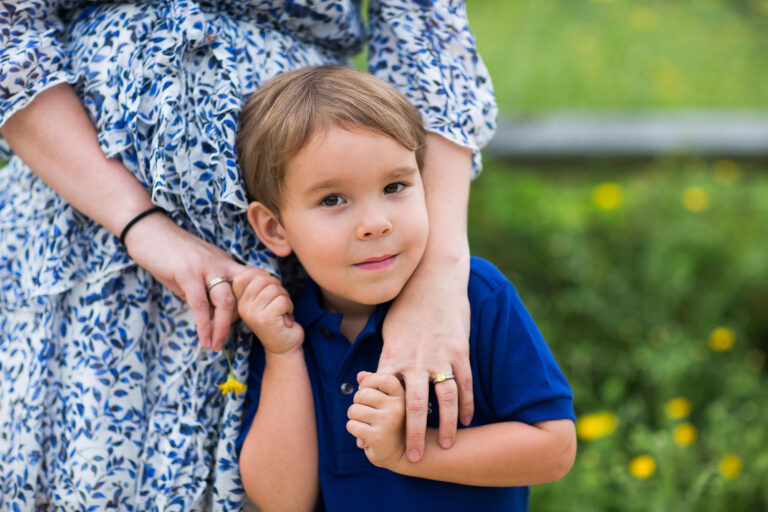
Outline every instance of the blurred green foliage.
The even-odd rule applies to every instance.
[[[685,107],[768,107],[768,33],[768,0],[645,0],[641,2],[625,0],[485,0],[467,2],[470,25],[476,37],[481,54],[491,74],[502,112],[520,114],[563,108],[618,109]]]
[[[510,277],[543,332],[574,389],[580,439],[576,465],[563,480],[532,489],[532,511],[768,511],[768,413],[766,355],[768,351],[768,182],[764,162],[707,161],[670,157],[645,162],[513,163],[485,159],[485,171],[473,184],[470,205],[470,236],[472,252],[492,260]],[[470,24],[493,80],[502,115],[523,115],[562,109],[617,110],[712,108],[766,109],[768,97],[768,0],[646,0],[640,3],[627,0],[488,0],[467,3]],[[672,404],[690,404],[690,411],[675,411]]]
[[[533,510],[613,510],[738,511],[765,510],[768,505],[768,429],[768,377],[765,360],[768,343],[768,265],[768,182],[756,167],[725,160],[715,162],[669,159],[639,165],[594,163],[588,171],[561,166],[547,169],[487,161],[484,173],[473,184],[470,211],[471,252],[489,258],[512,279],[574,388],[577,416],[608,410],[619,421],[616,431],[593,440],[581,440],[577,461],[571,473],[559,482],[533,489]],[[653,456],[657,469],[646,479],[633,478],[628,465],[634,455]],[[672,440],[675,426],[690,422],[699,434],[693,444],[681,447]],[[680,396],[693,404],[691,413],[674,420],[665,414],[665,403]],[[733,479],[720,473],[720,460],[731,452],[743,463],[743,471]],[[735,338],[732,347],[709,339],[717,328]]]

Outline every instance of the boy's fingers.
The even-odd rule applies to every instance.
[[[349,419],[358,421],[366,424],[371,425],[375,422],[377,410],[369,406],[355,403],[350,406],[347,414]]]
[[[361,387],[355,394],[353,398],[353,403],[375,408],[381,408],[387,399],[387,395],[381,391],[377,389],[369,387]]]
[[[367,444],[366,440],[371,433],[372,427],[366,424],[356,420],[349,420],[346,424],[346,428],[349,433],[355,437],[363,440],[363,442]]]
[[[359,371],[356,376],[358,384],[361,384],[364,379],[369,375],[371,374],[371,372],[363,371]]]
[[[405,385],[406,415],[406,454],[409,460],[413,462],[418,462],[421,458],[423,454],[425,438],[427,417],[427,412],[428,385],[427,374],[423,372],[404,373]]]
[[[458,398],[457,385],[453,379],[450,379],[434,384],[435,392],[439,405],[439,431],[438,440],[441,447],[446,448],[451,447],[455,439],[457,427]]]
[[[232,282],[232,288],[235,296],[239,301],[249,284],[254,280],[261,277],[268,276],[269,274],[262,270],[254,267],[245,267],[244,269],[234,275]]]
[[[366,388],[372,388],[377,389],[390,396],[401,396],[405,393],[401,384],[397,377],[390,373],[382,372],[373,373],[365,372],[367,374],[361,379],[359,378],[362,371],[358,375],[358,380],[361,389]]]

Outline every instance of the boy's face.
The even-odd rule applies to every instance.
[[[323,291],[326,306],[336,311],[346,311],[361,304],[372,305],[389,301],[396,297],[412,274],[423,256],[428,234],[428,221],[423,186],[414,153],[388,137],[365,129],[332,127],[315,134],[305,146],[289,162],[283,188],[280,218],[286,241],[308,273]]]

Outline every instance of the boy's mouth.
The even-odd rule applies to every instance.
[[[396,253],[391,255],[385,255],[373,257],[366,260],[362,262],[355,264],[355,267],[367,270],[377,270],[385,268],[392,264],[398,255]]]

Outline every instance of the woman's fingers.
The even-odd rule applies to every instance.
[[[212,348],[211,308],[205,288],[205,286],[199,279],[191,279],[180,284],[186,301],[191,308],[198,333],[199,340],[203,348]]]
[[[213,287],[208,291],[208,295],[211,306],[210,310],[213,322],[212,331],[212,343],[210,348],[217,351],[222,349],[229,334],[230,327],[236,316],[236,303],[232,289],[229,282],[223,282]]]
[[[471,422],[474,412],[474,402],[472,372],[468,356],[461,356],[453,361],[452,365],[455,378],[455,382],[458,388],[458,412],[461,423],[465,426],[469,426]],[[443,421],[442,416],[440,422],[442,427]],[[440,408],[443,403],[440,399]]]
[[[406,420],[406,455],[410,461],[416,462],[421,459],[424,449],[428,408],[428,376],[426,372],[415,371],[402,374],[405,382]]]
[[[439,443],[443,448],[447,448],[451,447],[455,439],[457,427],[456,419],[458,412],[458,395],[456,382],[452,379],[448,379],[434,384],[435,394],[439,404],[439,433],[438,437]]]

